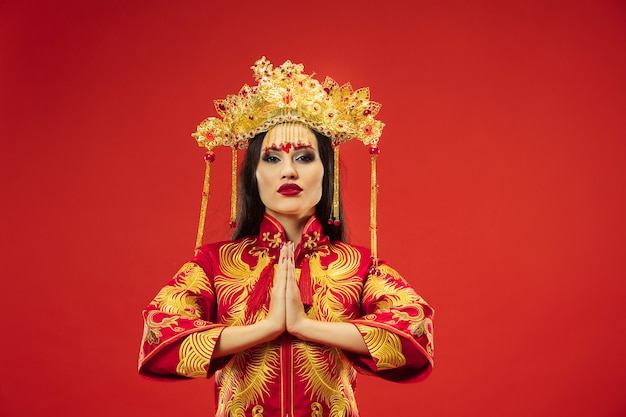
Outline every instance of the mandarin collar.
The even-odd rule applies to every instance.
[[[328,237],[324,234],[322,225],[314,213],[307,221],[303,229],[300,241],[295,250],[297,259],[299,252],[310,252],[322,244],[328,242]],[[278,248],[283,244],[287,242],[286,234],[283,227],[278,220],[269,214],[265,213],[260,226],[259,240],[263,245],[273,249]]]

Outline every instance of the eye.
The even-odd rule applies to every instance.
[[[265,162],[271,163],[275,163],[280,162],[281,159],[277,156],[276,155],[271,153],[267,153],[262,156],[262,160]]]
[[[315,154],[313,152],[307,151],[296,155],[295,159],[297,162],[301,162],[306,163],[313,162],[316,158]]]

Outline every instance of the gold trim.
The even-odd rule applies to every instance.
[[[238,165],[237,160],[237,147],[233,145],[232,150],[232,156],[231,167],[232,171],[231,182],[231,206],[230,223],[231,227],[236,227],[237,211],[237,169]]]
[[[371,255],[374,263],[374,267],[378,267],[377,242],[377,195],[378,191],[377,178],[377,169],[376,162],[377,156],[374,152],[371,156],[371,183],[370,190],[371,188],[370,199],[370,245]]]
[[[195,250],[194,254],[197,255],[198,252],[202,245],[202,240],[204,229],[207,209],[210,184],[210,168],[211,162],[209,158],[206,158],[205,161],[206,166],[205,171],[203,187],[201,205],[199,224],[198,226]]]
[[[340,222],[339,213],[339,149],[340,147],[338,143],[336,143],[333,150],[334,154],[333,185],[333,190],[332,209],[331,220],[334,222]]]

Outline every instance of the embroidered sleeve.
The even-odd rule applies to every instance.
[[[215,345],[224,327],[215,323],[215,294],[211,283],[204,269],[195,263],[186,263],[168,284],[162,288],[154,299],[143,312],[144,322],[144,330],[139,361],[139,372],[144,375],[154,377],[207,377],[210,373],[211,359]]]
[[[363,337],[372,358],[349,356],[356,365],[367,372],[372,372],[387,379],[398,381],[415,381],[424,378],[432,369],[433,345],[433,309],[414,290],[403,277],[387,265],[381,265],[377,273],[368,276],[364,286],[361,307],[363,316],[353,322]]]

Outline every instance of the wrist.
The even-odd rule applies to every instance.
[[[290,325],[287,330],[292,335],[296,337],[301,340],[307,341],[310,340],[308,336],[310,333],[309,331],[313,322],[313,320],[305,316],[305,317]]]
[[[284,331],[284,327],[281,326],[274,321],[266,318],[259,321],[256,324],[264,335],[264,342],[270,341],[274,339],[280,335]]]

